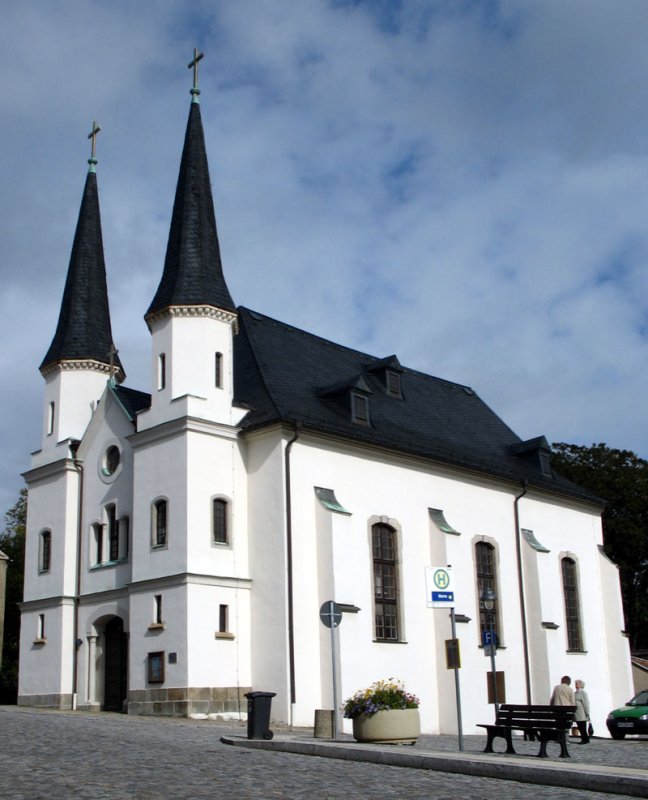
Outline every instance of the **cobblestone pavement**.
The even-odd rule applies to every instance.
[[[625,800],[626,796],[597,793],[579,790],[534,786],[508,781],[237,748],[220,744],[220,735],[245,734],[245,728],[235,723],[218,723],[115,715],[37,711],[5,706],[0,708],[0,798],[15,800],[74,800],[81,797],[96,800],[181,800],[185,798],[220,798],[225,794],[234,800],[282,798],[317,800],[353,800],[357,798],[399,798],[435,800],[525,800],[532,793],[543,800]],[[645,767],[647,741],[628,740],[617,744],[605,740],[594,744],[589,756],[589,763],[605,763],[593,748],[601,749],[601,753],[627,753],[633,765]],[[425,737],[419,748],[456,750],[456,737]],[[483,737],[466,737],[467,751],[479,752]],[[626,762],[617,755],[614,763],[617,767]]]

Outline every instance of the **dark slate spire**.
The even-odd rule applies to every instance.
[[[147,317],[170,306],[185,305],[207,305],[234,312],[235,307],[223,275],[200,108],[197,97],[198,91],[194,85],[173,210],[163,274],[155,296],[147,312]]]
[[[70,260],[57,328],[49,349],[40,367],[41,371],[61,361],[78,360],[94,360],[109,367],[112,363],[119,379],[125,377],[119,358],[115,354],[111,329],[98,194],[94,152],[96,132],[100,129],[93,123],[92,141],[92,155],[89,161],[90,166],[86,179]]]

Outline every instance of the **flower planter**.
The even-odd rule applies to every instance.
[[[353,736],[358,742],[381,743],[414,744],[420,734],[420,724],[419,709],[394,709],[380,710],[370,715],[362,715],[353,719]]]

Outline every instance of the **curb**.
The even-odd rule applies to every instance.
[[[355,743],[349,745],[340,743],[290,739],[254,740],[236,736],[222,736],[220,741],[226,745],[344,760],[374,763],[385,765],[461,774],[559,787],[627,795],[637,797],[648,797],[648,771],[589,765],[577,769],[568,764],[549,762],[537,763],[523,756],[512,758],[500,756],[459,755],[443,753],[406,752],[392,747],[368,746]]]

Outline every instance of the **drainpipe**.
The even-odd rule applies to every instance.
[[[79,477],[77,523],[77,551],[76,580],[74,600],[73,643],[73,659],[72,664],[73,668],[72,689],[72,710],[77,710],[78,682],[78,653],[80,644],[79,633],[79,614],[81,579],[82,547],[82,519],[84,476],[83,463],[75,458],[74,465],[78,473]]]
[[[519,511],[518,502],[527,494],[528,488],[528,483],[526,479],[523,482],[523,491],[515,498],[514,505],[514,513],[516,533],[516,548],[519,592],[521,619],[522,625],[523,645],[526,691],[527,704],[531,706],[531,691],[530,672],[528,639],[526,613],[521,546],[521,531],[519,517]]]
[[[289,653],[290,706],[290,722],[291,728],[293,721],[293,706],[296,701],[295,668],[294,616],[293,589],[292,527],[291,487],[290,468],[290,455],[292,446],[299,436],[300,427],[298,423],[294,422],[294,435],[288,442],[284,450],[285,468],[286,498],[286,547],[287,569],[288,621]]]

